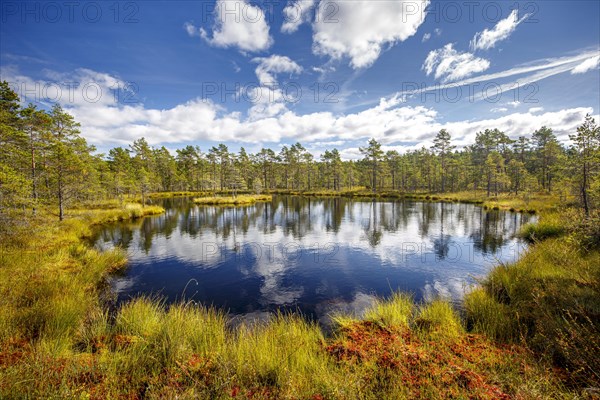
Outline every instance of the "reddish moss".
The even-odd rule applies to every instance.
[[[426,396],[433,391],[440,397],[466,396],[475,399],[507,399],[511,396],[506,393],[498,382],[494,382],[489,373],[490,369],[513,362],[518,353],[512,348],[494,345],[482,337],[474,335],[465,335],[454,343],[439,341],[423,341],[407,328],[390,329],[371,322],[357,322],[342,329],[341,333],[335,342],[326,347],[326,351],[340,363],[352,365],[371,364],[378,368],[366,368],[364,373],[372,375],[363,377],[366,382],[378,382],[391,377],[400,381],[402,386],[406,387],[412,397]],[[372,376],[377,373],[383,376]]]

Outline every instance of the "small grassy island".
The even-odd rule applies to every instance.
[[[225,206],[230,205],[248,205],[253,204],[257,202],[268,202],[272,201],[272,195],[239,195],[237,196],[230,196],[218,197],[220,196],[206,197],[194,198],[194,203],[201,205],[221,205]]]

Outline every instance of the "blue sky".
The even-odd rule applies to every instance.
[[[448,129],[458,145],[469,144],[478,130],[497,127],[514,137],[530,133],[543,125],[551,126],[564,141],[588,112],[597,116],[600,108],[600,1],[455,2],[380,0],[187,1],[83,1],[78,3],[38,1],[3,1],[0,5],[0,73],[24,98],[45,107],[58,100],[82,123],[82,134],[101,150],[128,143],[143,135],[154,145],[164,145],[171,149],[194,143],[206,148],[223,141],[236,151],[241,145],[251,151],[299,141],[318,155],[324,148],[338,147],[346,158],[358,157],[358,147],[372,136],[401,151],[430,145],[433,135],[442,128]]]

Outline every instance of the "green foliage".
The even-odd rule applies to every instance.
[[[22,175],[7,165],[0,163],[0,213],[9,208],[18,207],[24,207],[30,203],[28,186],[29,187],[31,182]]]

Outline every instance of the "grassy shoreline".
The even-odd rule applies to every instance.
[[[504,193],[497,195],[492,195],[488,197],[486,192],[482,190],[447,193],[409,193],[396,190],[385,190],[375,193],[363,187],[357,187],[338,191],[330,190],[310,190],[300,191],[288,189],[282,189],[264,190],[265,195],[285,195],[322,198],[341,197],[364,199],[404,199],[435,202],[454,202],[480,205],[486,209],[501,210],[524,213],[536,213],[548,211],[556,211],[561,208],[574,206],[574,201],[573,197],[562,199],[556,195],[551,195],[543,193],[532,193],[516,196]],[[149,198],[197,197],[207,199],[205,204],[210,204],[210,199],[218,199],[233,198],[231,191],[226,191],[168,192],[150,193]],[[238,198],[260,196],[247,191],[240,191]]]
[[[24,231],[36,230],[37,234],[23,237],[2,248],[0,275],[0,398],[43,397],[126,398],[198,397],[203,398],[304,398],[309,399],[400,398],[580,398],[582,386],[599,382],[583,378],[594,372],[595,326],[583,318],[595,311],[599,258],[597,250],[582,252],[582,234],[570,234],[571,248],[560,245],[561,240],[551,238],[536,244],[516,265],[496,267],[481,287],[466,297],[467,320],[460,319],[445,301],[418,306],[401,293],[377,302],[363,317],[336,315],[337,331],[327,338],[319,327],[293,315],[275,315],[266,324],[228,328],[227,316],[219,310],[187,304],[164,307],[159,301],[141,298],[124,305],[113,318],[104,310],[98,298],[98,288],[109,273],[125,266],[125,255],[118,250],[101,253],[84,245],[81,239],[89,236],[93,225],[161,211],[150,207],[115,208],[114,204],[104,208],[75,211],[61,224],[46,216],[37,217]],[[562,324],[563,310],[552,297],[557,296],[574,316]],[[538,205],[542,223],[555,206],[549,203]],[[544,343],[551,348],[550,357],[540,359]],[[575,336],[574,346],[564,346],[565,338]],[[583,298],[589,308],[579,308]],[[562,234],[575,229],[566,226]],[[561,365],[559,373],[551,365]]]
[[[238,206],[245,205],[249,205],[253,204],[257,202],[268,202],[272,201],[272,195],[237,195],[239,196],[208,197],[204,197],[194,198],[193,201],[195,204],[202,205],[215,205],[224,206],[233,205]]]

